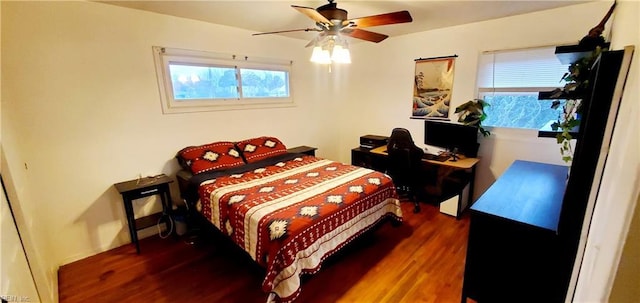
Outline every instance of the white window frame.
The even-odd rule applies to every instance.
[[[477,86],[477,94],[478,98],[483,99],[488,95],[504,93],[523,94],[536,94],[542,91],[551,91],[564,85],[560,80],[563,74],[567,70],[560,70],[556,76],[555,71],[551,77],[557,77],[557,85],[551,86],[500,86],[495,83],[495,66],[493,66],[491,71],[484,66],[491,66],[495,61],[495,56],[500,54],[509,53],[527,52],[528,51],[536,52],[542,50],[550,50],[555,49],[555,46],[534,46],[531,47],[515,49],[491,51],[485,51],[480,54],[478,65]],[[530,129],[534,128],[498,126],[488,126],[494,128],[505,128]],[[547,73],[549,70],[545,70]]]
[[[196,112],[251,109],[270,108],[295,107],[291,82],[291,72],[293,62],[279,59],[261,58],[252,57],[192,50],[153,46],[153,51],[162,109],[164,114]],[[219,99],[182,99],[178,100],[174,99],[172,82],[169,67],[169,63],[182,63],[188,65],[197,65],[230,68],[236,69],[239,98]],[[285,71],[288,75],[289,96],[285,97],[255,98],[242,97],[242,81],[239,70],[243,68],[278,71]]]

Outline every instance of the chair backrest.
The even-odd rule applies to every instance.
[[[417,147],[414,142],[409,131],[403,128],[394,128],[387,144],[388,162],[388,167],[387,172],[392,178],[397,185],[409,185],[417,179],[421,166],[421,159],[424,154],[421,148]]]

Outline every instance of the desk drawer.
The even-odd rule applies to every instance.
[[[387,166],[387,162],[385,156],[372,153],[368,151],[362,150],[360,148],[352,149],[352,156],[351,154],[352,164],[353,165],[367,168],[382,172],[386,172]]]
[[[149,187],[133,190],[129,192],[123,194],[127,198],[132,200],[154,195],[160,194],[164,192],[168,191],[168,185],[166,184],[160,184],[160,185]]]

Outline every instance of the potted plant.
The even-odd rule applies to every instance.
[[[455,108],[455,113],[459,115],[458,122],[468,125],[477,126],[481,134],[485,137],[489,136],[490,132],[483,127],[482,123],[487,117],[483,107],[490,106],[490,104],[481,99],[473,99]]]

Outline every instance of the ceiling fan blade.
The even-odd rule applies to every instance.
[[[292,32],[305,31],[305,32],[312,31],[318,31],[316,32],[322,31],[322,30],[315,28],[307,28],[303,29],[297,29],[289,30],[275,31],[269,32],[255,33],[251,35],[253,36],[269,34],[273,34],[284,33]]]
[[[349,28],[351,29],[346,29],[341,32],[343,34],[347,36],[355,38],[369,41],[373,42],[378,43],[389,37],[386,35],[382,34],[365,30],[354,28]]]
[[[351,19],[343,21],[343,26],[347,26],[352,24],[359,28],[402,23],[412,22],[412,18],[409,12],[405,10],[406,11],[401,11],[383,14],[364,17]]]
[[[315,22],[328,26],[332,24],[330,20],[328,20],[328,19],[313,8],[300,6],[292,5],[290,6],[294,8],[294,9],[314,20]]]

